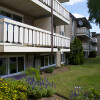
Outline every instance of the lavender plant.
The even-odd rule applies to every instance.
[[[88,90],[90,91],[86,91],[84,92],[81,87],[75,87],[74,90],[71,91],[70,100],[100,100],[100,93],[99,93],[94,89],[92,88]]]

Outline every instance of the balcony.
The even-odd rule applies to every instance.
[[[97,38],[95,37],[93,37],[92,40],[93,43],[97,43]]]
[[[89,51],[89,44],[85,43],[82,44],[83,48],[83,51]]]
[[[90,33],[89,29],[88,29],[85,27],[81,27],[77,29],[77,36],[85,38],[90,38]]]
[[[47,17],[51,17],[51,0],[0,0],[0,6],[7,7],[7,8],[15,11],[22,12],[24,14],[32,16],[34,19],[38,19]],[[58,0],[54,0],[54,5],[53,7],[54,11],[53,9],[54,19],[54,24],[57,25],[61,25],[68,24],[70,23],[69,18],[69,13],[61,4]]]
[[[97,47],[92,47],[93,52],[94,51],[97,51]]]
[[[51,32],[35,27],[22,23],[15,21],[5,18],[1,18],[3,19],[0,19],[0,52],[51,52]],[[61,51],[66,52],[70,51],[70,38],[56,34],[57,33],[54,33],[53,38],[53,42],[54,52],[58,52],[58,48],[60,48]]]
[[[54,10],[54,15],[56,15],[57,16],[57,14],[58,14],[58,16],[60,15],[60,16],[62,16],[63,18],[69,21],[69,12],[66,10],[66,8],[64,8],[58,0],[53,0],[53,10]],[[38,0],[47,6],[51,8],[51,0]],[[55,13],[55,12],[57,12]],[[56,14],[56,13],[58,13]],[[67,1],[67,0],[66,0]]]

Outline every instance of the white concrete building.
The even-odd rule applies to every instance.
[[[64,36],[56,32],[56,26],[65,25],[70,24],[69,17],[69,13],[61,4],[62,2],[66,2],[69,0],[53,0],[53,27],[54,31],[53,38],[53,54],[51,54],[51,0],[0,0],[0,77],[5,77],[20,74],[29,66],[34,67],[40,66],[42,70],[43,69],[52,66],[60,66],[60,64],[64,64],[66,60],[65,59],[66,52],[70,52],[70,38],[65,35]]]

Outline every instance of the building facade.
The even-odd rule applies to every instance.
[[[100,56],[100,34],[96,34],[97,40],[97,56]]]
[[[51,53],[51,45],[52,41],[51,28],[51,0],[0,0],[0,77],[5,77],[20,74],[29,66],[34,67],[40,66],[41,68],[42,69],[53,66],[60,66],[60,65],[65,63],[66,61],[65,57],[66,53],[66,52],[70,52],[70,37],[65,33],[59,34],[57,30],[57,26],[66,25],[70,24],[70,21],[69,12],[60,4],[69,0],[53,0],[53,31],[54,29],[53,36],[53,53]],[[62,30],[64,28],[61,28],[61,32]]]
[[[60,26],[56,26],[59,28],[56,28],[60,31],[57,33],[61,33],[60,30],[60,28],[65,29],[63,30],[64,32],[62,33],[68,33],[67,36],[71,38],[71,41],[72,43],[75,37],[79,38],[82,42],[83,50],[85,59],[86,58],[89,56],[89,52],[92,51],[92,43],[91,45],[92,37],[92,33],[90,31],[91,27],[92,28],[89,22],[85,17],[81,18],[75,18],[70,12],[70,24],[68,25]]]

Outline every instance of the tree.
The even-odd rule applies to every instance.
[[[84,62],[84,57],[83,50],[82,43],[76,36],[74,40],[72,44],[71,42],[71,50],[69,58],[70,57],[69,59],[70,61],[70,64],[75,65],[83,64]]]
[[[89,20],[94,23],[95,23],[100,26],[100,0],[88,0],[87,5],[89,9],[89,13],[90,15],[89,16]]]

